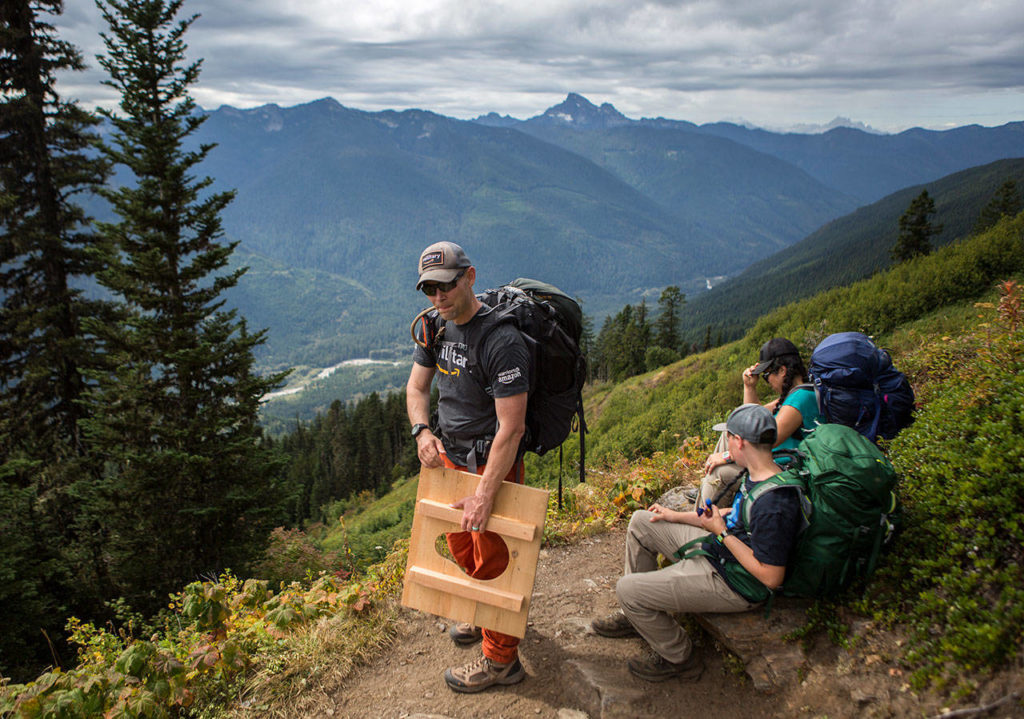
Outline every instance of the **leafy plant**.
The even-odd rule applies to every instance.
[[[847,648],[851,645],[848,638],[849,627],[839,614],[839,605],[834,602],[819,599],[813,602],[806,611],[806,623],[789,633],[785,638],[789,640],[800,640],[806,643],[812,635],[820,631],[825,631],[833,645]]]
[[[78,646],[78,665],[70,671],[53,670],[26,684],[4,686],[0,692],[0,713],[21,718],[48,717],[174,717],[193,707],[211,708],[224,705],[234,699],[248,676],[267,664],[275,664],[292,639],[318,619],[343,614],[375,622],[370,610],[396,594],[407,548],[402,548],[358,581],[342,582],[335,576],[324,574],[305,584],[294,582],[275,594],[264,581],[250,579],[243,581],[227,573],[214,582],[194,582],[171,598],[169,620],[164,628],[147,639],[138,639],[124,632],[117,633],[74,618],[67,623],[71,641]],[[387,637],[387,629],[379,628],[374,634]]]
[[[326,572],[349,572],[343,566],[342,558],[339,552],[325,550],[310,534],[301,530],[278,527],[272,531],[269,543],[262,560],[256,567],[257,575],[269,581],[272,586],[276,586],[302,580]]]
[[[916,668],[912,678],[917,687],[930,682],[967,684],[968,676],[1019,658],[1024,637],[1024,426],[1024,329],[1021,322],[1021,286],[1005,281],[998,306],[989,310],[990,321],[980,323],[972,332],[976,351],[951,368],[940,381],[941,390],[921,412],[916,423],[890,444],[891,460],[903,477],[901,491],[906,527],[880,576],[882,586],[868,605],[881,615],[908,622],[914,635],[906,660]]]

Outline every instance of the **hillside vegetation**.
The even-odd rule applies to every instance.
[[[740,397],[739,374],[765,338],[785,334],[807,349],[828,332],[863,328],[892,349],[897,365],[910,375],[922,404],[916,423],[886,447],[902,475],[903,530],[866,595],[846,602],[912,635],[911,649],[901,659],[918,687],[944,688],[961,699],[969,698],[977,680],[1022,656],[1024,505],[1024,293],[1016,283],[1024,270],[1024,214],[979,236],[861,282],[769,313],[741,340],[618,385],[594,387],[587,394],[593,469],[584,485],[570,481],[563,512],[550,509],[545,539],[552,543],[601,530],[655,499],[665,488],[695,481],[712,435],[708,430]],[[407,524],[414,482],[402,482],[371,511],[359,513],[355,502],[335,508],[345,519],[320,535],[295,533],[275,543],[266,567],[284,585],[226,577],[186,587],[163,618],[150,625],[136,618],[115,632],[71,621],[80,650],[78,668],[48,673],[29,685],[5,687],[0,708],[20,716],[81,716],[109,712],[109,716],[211,716],[238,699],[283,716],[290,697],[329,674],[337,682],[358,658],[386,641],[393,598],[399,584]],[[383,554],[391,552],[362,575],[327,574],[302,578],[327,551],[348,555],[360,548]],[[530,481],[554,482],[557,456],[531,461]]]

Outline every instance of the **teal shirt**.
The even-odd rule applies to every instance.
[[[775,450],[795,449],[806,434],[818,426],[819,414],[816,395],[813,390],[804,388],[791,391],[782,404],[782,406],[790,406],[797,410],[802,418],[802,422],[792,435],[777,446]]]

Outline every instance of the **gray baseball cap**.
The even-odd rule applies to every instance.
[[[742,438],[747,441],[759,444],[774,444],[777,437],[777,426],[775,418],[767,409],[757,403],[748,403],[739,406],[730,413],[725,423],[716,424],[712,429],[716,432],[727,431]]]
[[[461,247],[453,242],[441,241],[428,246],[420,255],[418,266],[419,277],[416,287],[418,291],[425,282],[438,282],[443,283],[453,281],[460,271],[471,266],[471,262]]]

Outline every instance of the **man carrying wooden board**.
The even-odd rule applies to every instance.
[[[477,272],[460,246],[451,242],[438,242],[426,248],[419,257],[417,289],[424,292],[440,315],[443,333],[428,338],[429,326],[424,322],[407,386],[407,410],[420,461],[426,467],[448,467],[482,475],[476,491],[451,505],[462,510],[461,532],[448,533],[446,541],[455,560],[471,578],[490,579],[503,573],[509,556],[502,538],[486,529],[496,494],[503,481],[523,482],[523,468],[520,443],[524,433],[530,371],[529,352],[517,329],[509,323],[497,324],[492,309],[480,302],[473,290]],[[516,684],[526,676],[518,655],[519,638],[466,624],[455,624],[449,634],[455,643],[464,647],[483,639],[482,656],[465,666],[446,669],[444,678],[453,691],[472,693],[494,686]],[[438,434],[429,427],[431,383],[438,376]]]

